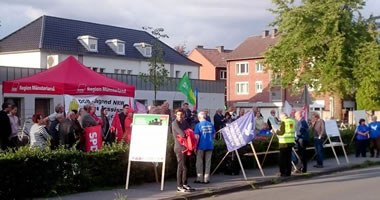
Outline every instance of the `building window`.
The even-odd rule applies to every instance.
[[[249,86],[248,82],[236,82],[236,94],[241,95],[248,94]]]
[[[98,68],[97,67],[93,67],[92,70],[96,72],[98,71]]]
[[[145,56],[147,57],[151,57],[152,47],[145,47]]]
[[[256,72],[263,72],[263,64],[261,63],[256,63]]]
[[[123,43],[119,43],[118,46],[118,51],[120,54],[124,54],[125,51],[124,48],[125,47]]]
[[[100,73],[104,73],[105,69],[106,68],[99,68],[99,71]]]
[[[127,74],[132,74],[132,70],[127,70]]]
[[[237,63],[236,66],[236,74],[239,75],[248,75],[249,71],[248,73],[248,64],[247,62],[245,63]]]
[[[262,81],[256,81],[256,85],[255,83],[256,87],[256,93],[262,93],[263,88],[263,84]]]
[[[120,70],[118,69],[114,69],[114,73],[118,74]]]
[[[221,70],[220,73],[220,79],[225,80],[227,75],[227,74],[226,70]]]
[[[174,100],[176,101],[173,101],[173,110],[178,109],[176,108],[181,108],[183,103],[183,101],[178,100]]]
[[[125,69],[121,69],[121,74],[125,74],[126,72],[126,70]]]
[[[180,71],[175,71],[175,77],[178,78],[180,77]]]
[[[191,78],[192,78],[192,72],[188,72],[188,77]]]

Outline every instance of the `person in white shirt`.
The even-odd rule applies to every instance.
[[[48,119],[49,118],[43,118],[42,115],[38,114],[34,114],[32,118],[32,119],[34,123],[31,128],[30,133],[30,140],[31,148],[40,148],[42,151],[48,144],[49,139],[50,141],[50,136],[47,131],[46,126]]]

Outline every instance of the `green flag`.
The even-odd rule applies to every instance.
[[[188,76],[185,72],[182,78],[177,86],[177,90],[180,91],[187,96],[187,99],[190,104],[195,105],[196,101],[196,100],[195,96],[192,90],[191,84]]]

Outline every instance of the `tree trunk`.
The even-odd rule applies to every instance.
[[[333,97],[334,97],[334,102],[333,100],[334,106],[334,111],[333,115],[334,119],[337,119],[335,120],[339,121],[343,119],[342,114],[343,105],[342,98],[338,95],[335,94]]]

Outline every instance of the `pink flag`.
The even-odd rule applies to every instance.
[[[147,111],[147,110],[144,104],[142,104],[137,101],[136,102],[135,109],[135,113],[145,113],[146,115]]]
[[[301,111],[302,116],[306,121],[307,119],[307,106],[304,106]]]

